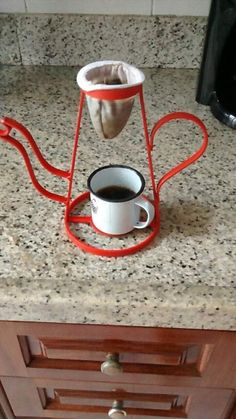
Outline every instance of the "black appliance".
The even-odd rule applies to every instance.
[[[202,104],[209,105],[214,116],[219,120],[232,128],[236,129],[236,0],[212,0],[209,15],[206,35],[203,54],[198,83],[196,101]]]

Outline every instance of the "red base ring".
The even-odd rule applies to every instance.
[[[73,210],[77,205],[82,203],[89,199],[89,192],[84,192],[75,199],[68,205],[65,216],[65,227],[67,234],[69,238],[76,246],[89,253],[100,256],[113,257],[117,257],[129,255],[137,252],[147,246],[156,236],[159,230],[160,224],[159,220],[159,216],[156,216],[150,226],[151,228],[150,234],[143,240],[137,244],[125,248],[119,249],[106,249],[93,246],[83,241],[71,231],[70,225],[71,223],[86,224],[90,225],[92,229],[93,227],[92,220],[90,216],[76,216],[70,215]]]

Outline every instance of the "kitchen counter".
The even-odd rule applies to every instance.
[[[146,80],[144,86],[145,100],[149,129],[164,114],[175,111],[185,111],[194,113],[204,121],[209,133],[209,146],[204,156],[195,164],[165,184],[161,191],[161,223],[160,234],[147,248],[131,256],[116,259],[93,256],[78,249],[68,240],[63,224],[63,205],[47,199],[37,193],[30,181],[21,157],[16,150],[0,141],[0,201],[0,320],[13,320],[134,325],[234,330],[236,326],[235,260],[233,243],[235,223],[233,204],[235,157],[235,132],[220,123],[213,117],[208,108],[195,102],[197,71],[186,69],[145,69]],[[21,122],[30,130],[48,161],[59,168],[68,169],[71,154],[79,93],[75,80],[78,69],[67,67],[41,67],[1,66],[0,71],[0,114],[9,116]],[[86,178],[96,167],[111,163],[129,164],[142,172],[147,181],[146,194],[150,188],[139,108],[137,100],[130,119],[121,135],[113,140],[99,140],[92,127],[86,109],[84,113],[77,161],[74,194],[86,190]],[[188,122],[174,123],[162,128],[156,139],[153,155],[157,180],[171,167],[195,150],[201,142],[199,131]],[[36,176],[44,186],[58,193],[66,194],[66,182],[52,176],[39,168],[33,159]],[[106,246],[121,245],[136,239],[132,233],[126,238],[105,238],[90,231],[82,231],[90,240]]]

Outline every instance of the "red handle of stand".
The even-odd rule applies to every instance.
[[[151,149],[153,148],[154,138],[158,130],[164,125],[169,122],[173,120],[187,120],[191,121],[201,128],[203,135],[203,140],[200,148],[192,155],[169,171],[164,175],[162,177],[157,184],[156,189],[159,194],[160,189],[164,183],[198,159],[204,152],[206,150],[208,143],[208,133],[206,128],[203,122],[199,118],[192,114],[185,112],[173,112],[161,118],[154,126],[151,133],[150,138],[150,145]]]

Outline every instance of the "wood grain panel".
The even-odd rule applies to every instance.
[[[107,400],[112,402],[112,399],[122,398],[124,403],[124,409],[127,411],[128,417],[139,419],[149,417],[161,418],[214,419],[228,419],[226,412],[232,409],[232,401],[235,396],[232,390],[203,388],[201,389],[185,387],[148,386],[138,385],[134,386],[130,383],[125,389],[114,389],[109,391],[112,387],[111,383],[107,384],[99,383],[99,389],[95,390],[90,387],[90,383],[73,381],[18,378],[7,377],[3,379],[3,386],[14,412],[17,417],[60,418],[75,419],[80,418],[105,418],[109,409],[109,405],[104,405],[103,401]],[[80,404],[78,400],[69,403],[70,397],[81,398],[90,400],[87,404]],[[42,400],[40,388],[46,390],[46,406]],[[155,403],[156,400],[156,408],[151,408],[149,403]],[[138,398],[139,406],[134,405]],[[98,399],[100,404],[95,404]],[[129,406],[128,402],[134,403]]]
[[[106,381],[125,383],[139,381],[147,384],[164,385],[169,385],[174,382],[178,385],[186,385],[207,387],[236,388],[236,333],[230,332],[156,328],[116,326],[82,325],[24,322],[0,322],[0,375],[5,376],[32,377],[40,377],[60,379]],[[124,371],[119,377],[106,377],[100,371],[100,365],[108,352],[117,352]]]
[[[105,341],[95,340],[55,339],[42,337],[26,336],[18,336],[18,338],[24,360],[27,367],[37,369],[49,369],[100,372],[101,363],[105,360],[107,352],[119,353],[119,359],[122,364],[124,373],[138,373],[160,375],[170,375],[179,376],[200,377],[213,349],[213,345],[203,345],[191,344],[187,345],[175,344],[170,345],[161,343],[156,344],[152,342],[142,345],[138,342],[109,340]]]

